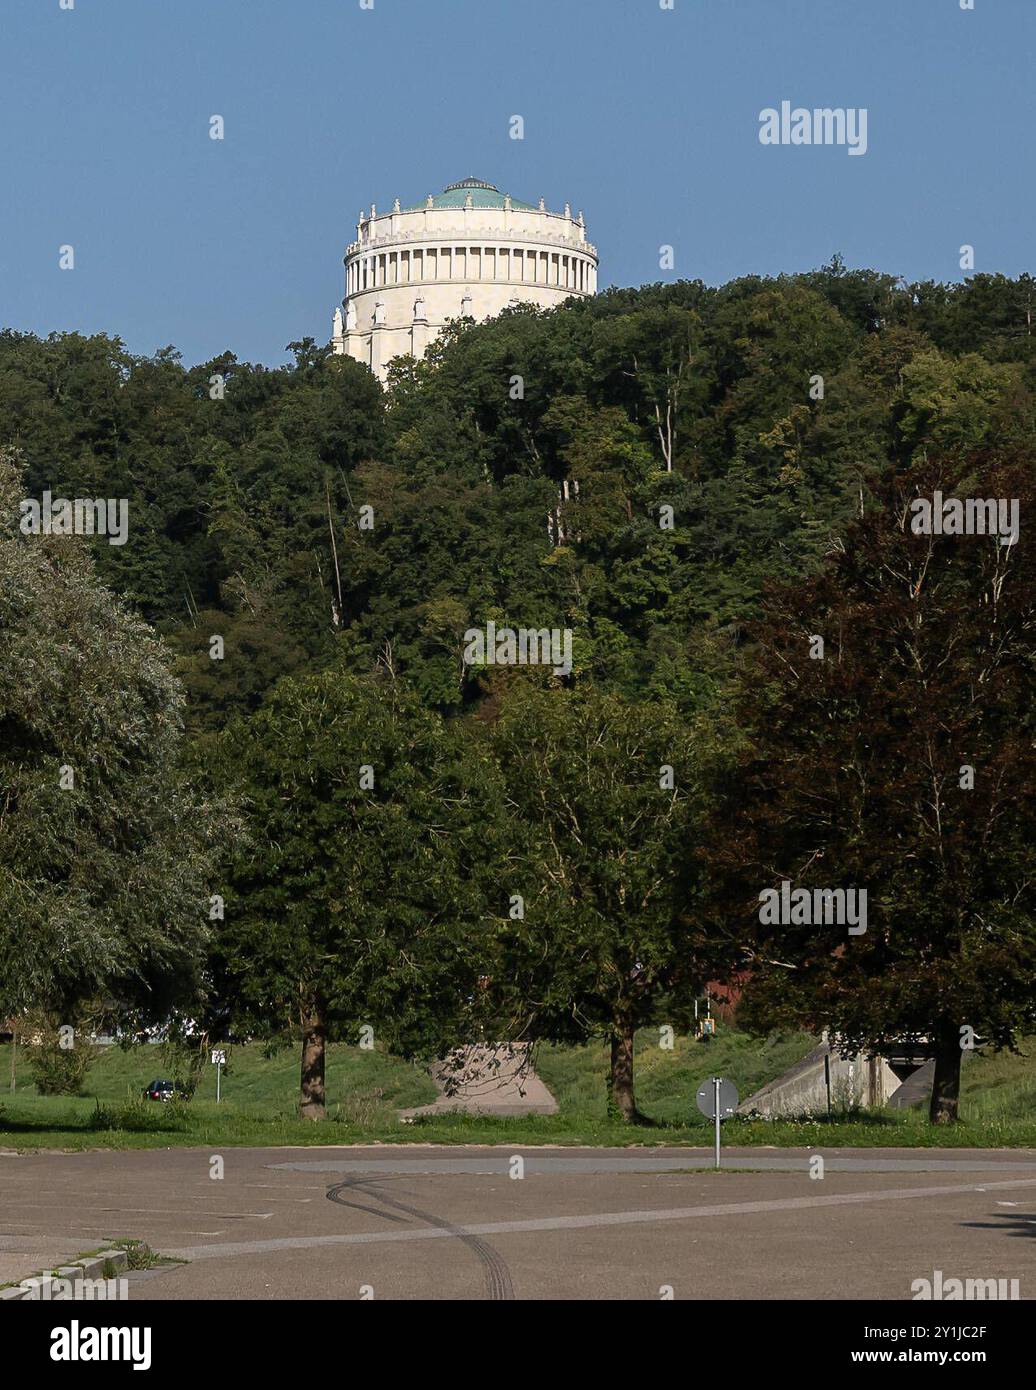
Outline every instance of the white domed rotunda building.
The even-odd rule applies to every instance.
[[[596,292],[598,261],[596,249],[587,239],[582,211],[574,219],[568,204],[561,214],[514,199],[484,181],[468,177],[414,207],[401,208],[398,198],[391,212],[360,214],[356,239],[345,251],[346,291],[342,307],[335,310],[331,347],[364,363],[384,382],[389,360],[400,355],[422,356],[448,320],[467,316],[480,321],[500,313],[507,306],[526,302],[548,309],[573,296],[584,297]]]

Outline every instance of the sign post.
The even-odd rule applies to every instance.
[[[731,1082],[719,1077],[712,1077],[699,1088],[696,1098],[697,1105],[701,1113],[714,1121],[715,1166],[718,1170],[721,1166],[721,1121],[735,1113],[739,1101],[738,1092]]]
[[[213,1049],[211,1052],[211,1062],[215,1065],[217,1070],[216,1083],[216,1103],[220,1103],[221,1097],[221,1070],[226,1062],[226,1055],[224,1050],[220,1049]]]

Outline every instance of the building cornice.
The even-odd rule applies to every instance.
[[[447,286],[453,289],[465,286],[510,286],[540,293],[555,292],[565,297],[586,298],[593,297],[593,292],[560,285],[538,284],[534,282],[503,278],[481,281],[476,276],[466,279],[458,278],[446,281],[399,281],[355,291],[349,297],[353,303],[369,296],[378,297],[386,293],[400,290],[420,293],[422,287]],[[533,297],[522,301],[520,296],[515,296],[521,303],[536,303]],[[351,330],[370,332],[370,328],[363,330]]]
[[[405,232],[349,244],[345,250],[344,263],[355,257],[397,246],[419,247],[470,243],[479,244],[490,242],[506,245],[510,243],[558,248],[585,255],[595,262],[599,260],[595,244],[585,241],[557,235],[523,233],[486,227],[443,232],[440,236],[427,232]]]

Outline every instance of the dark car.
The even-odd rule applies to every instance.
[[[146,1098],[155,1101],[170,1101],[174,1099],[176,1092],[174,1082],[166,1079],[155,1079],[147,1086],[144,1093]]]

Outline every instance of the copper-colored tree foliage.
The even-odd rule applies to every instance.
[[[716,890],[726,928],[738,936],[752,974],[744,1008],[761,1022],[793,1021],[832,1030],[844,1047],[880,1050],[901,1039],[923,1040],[937,1062],[930,1114],[933,1123],[956,1119],[962,1054],[974,1029],[978,1047],[1009,1048],[1036,1019],[1034,670],[1036,663],[1036,493],[1032,458],[1000,453],[918,465],[873,484],[859,520],[835,543],[827,565],[811,581],[772,593],[741,686],[741,713],[752,741],[727,792],[715,850]],[[911,502],[939,491],[946,497],[1018,499],[1021,519],[1017,544],[1002,544],[995,535],[914,535]],[[759,894],[787,879],[796,887],[868,890],[866,933],[850,935],[845,925],[762,925]],[[811,637],[825,640],[822,660],[811,656]]]

